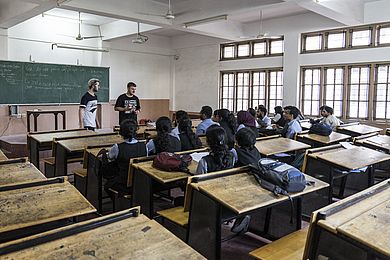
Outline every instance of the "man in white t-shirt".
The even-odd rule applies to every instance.
[[[100,83],[100,79],[93,79],[95,78],[88,80],[88,84],[89,90],[82,96],[79,109],[79,124],[80,128],[85,128],[89,130],[95,130],[96,127],[100,128],[100,125],[96,117],[97,105],[97,97],[95,93],[99,90]]]
[[[322,117],[323,117],[320,121],[320,123],[323,123],[331,126],[333,131],[335,131],[337,126],[339,126],[341,122],[337,117],[333,115],[333,108],[325,105],[321,107],[320,108],[320,112]]]

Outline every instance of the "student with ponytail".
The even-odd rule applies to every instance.
[[[214,115],[215,119],[220,125],[225,130],[227,138],[227,144],[229,148],[230,149],[234,148],[235,138],[234,136],[236,132],[237,126],[237,122],[235,117],[233,113],[232,113],[227,109],[219,109],[214,112]]]
[[[193,132],[192,127],[192,123],[190,119],[187,118],[180,121],[179,122],[178,128],[179,132],[179,137],[181,144],[181,150],[183,151],[195,149],[200,148],[202,145],[201,141],[197,135]]]
[[[208,128],[206,132],[206,137],[207,143],[210,148],[210,154],[204,157],[199,161],[197,170],[197,174],[202,174],[231,168],[235,165],[235,160],[233,154],[229,150],[226,141],[227,139],[225,130],[222,127],[213,125]]]
[[[146,146],[147,148],[148,155],[155,154],[162,152],[176,152],[181,151],[181,144],[179,140],[171,134],[172,128],[172,124],[170,119],[165,116],[161,116],[163,117],[158,118],[156,122],[157,137],[149,141]]]

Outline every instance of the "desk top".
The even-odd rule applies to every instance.
[[[288,196],[274,196],[272,192],[264,189],[259,185],[253,176],[245,172],[241,173],[207,180],[194,184],[194,188],[198,189],[217,201],[237,214],[247,213],[246,212],[270,205],[277,202],[288,200]],[[306,180],[315,182],[314,186],[307,186],[304,191],[297,193],[291,194],[291,197],[295,197],[315,191],[329,186],[330,185],[305,174]]]
[[[184,180],[190,176],[189,174],[184,172],[174,171],[170,172],[157,169],[152,166],[153,160],[149,161],[147,161],[133,164],[133,167],[137,169],[141,170],[146,174],[150,176],[161,183],[165,183],[174,182],[180,180]],[[194,161],[192,161],[188,168],[192,174],[196,173],[196,170],[198,163]]]
[[[14,163],[10,164],[0,165],[0,187],[12,184],[16,184],[30,181],[43,180],[47,178],[30,162],[24,162],[22,163]]]
[[[353,133],[361,135],[382,131],[383,129],[362,124],[357,124],[359,125],[340,126],[339,125],[338,129],[347,131]]]
[[[340,210],[336,210],[336,212],[326,217],[326,220],[318,220],[318,225],[326,229],[335,234],[340,233],[355,240],[388,256],[390,256],[390,242],[389,238],[390,232],[390,186],[387,180],[380,183],[354,195],[326,207],[314,213],[315,216],[319,211],[324,212],[340,207]],[[354,203],[350,202],[360,197],[364,197],[365,198]],[[378,189],[381,191],[376,192]]]
[[[1,207],[0,216],[0,233],[45,223],[95,212],[96,210],[77,190],[73,185],[66,181],[62,183],[49,184],[25,188],[9,190],[0,192],[0,203]]]
[[[97,156],[99,152],[103,149],[106,149],[108,151],[110,150],[112,146],[104,146],[106,147],[93,148],[87,149],[86,152],[93,155],[95,157]]]
[[[30,136],[31,138],[36,140],[38,143],[51,142],[52,142],[54,138],[58,138],[75,137],[79,137],[91,135],[97,135],[97,133],[93,131],[87,130],[76,130],[72,131],[61,131],[57,132],[55,131],[48,133],[41,133],[43,134],[35,133],[31,133]]]
[[[83,138],[70,139],[66,140],[62,140],[58,141],[58,145],[60,145],[64,147],[68,152],[74,152],[83,151],[84,148],[88,146],[101,145],[106,145],[108,146],[116,143],[120,143],[123,142],[123,138],[116,134],[112,134],[114,135],[99,135]]]
[[[43,110],[37,109],[39,110],[27,110],[26,112],[33,114],[38,114],[53,113],[64,113],[67,111],[65,110],[59,110],[55,109],[51,110]]]
[[[8,160],[8,159],[4,153],[0,150],[0,161],[7,160]]]
[[[274,138],[257,141],[255,146],[259,151],[262,155],[269,156],[275,154],[289,152],[310,148],[311,146],[307,144],[290,139],[281,137],[277,138]]]
[[[390,155],[385,154],[365,147],[356,147],[349,149],[345,149],[327,153],[317,155],[317,158],[340,167],[345,168],[349,170],[353,170],[372,165],[377,163],[386,161],[390,159]]]
[[[376,148],[383,150],[384,150],[388,153],[390,153],[390,136],[384,135],[377,135],[365,139],[357,140],[356,139],[356,143],[362,144],[362,145],[366,144],[371,147]]]
[[[142,214],[137,217],[131,217],[105,225],[83,232],[77,233],[73,235],[48,242],[19,251],[14,252],[4,256],[9,259],[82,259],[90,257],[101,259],[206,259],[154,220],[150,220]],[[28,241],[36,237],[42,237],[68,230],[73,227],[77,227],[86,223],[98,223],[110,216],[102,217],[50,231],[27,238],[14,241],[1,245],[4,246],[15,244],[21,241]]]
[[[342,141],[351,138],[351,136],[345,134],[334,132],[333,132],[328,136],[323,136],[316,134],[305,134],[299,135],[300,137],[316,142],[327,145],[328,144],[330,144]]]

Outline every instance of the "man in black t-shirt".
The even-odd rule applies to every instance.
[[[127,85],[127,92],[119,96],[116,102],[114,109],[115,111],[119,111],[119,125],[123,120],[128,119],[132,119],[138,122],[137,119],[137,115],[139,112],[141,108],[140,106],[140,102],[137,96],[135,96],[136,86],[136,84],[130,81]]]

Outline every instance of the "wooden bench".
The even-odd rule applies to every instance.
[[[304,250],[308,232],[308,227],[294,232],[290,234],[257,249],[249,253],[249,255],[256,259],[267,260],[301,260],[303,257]]]

